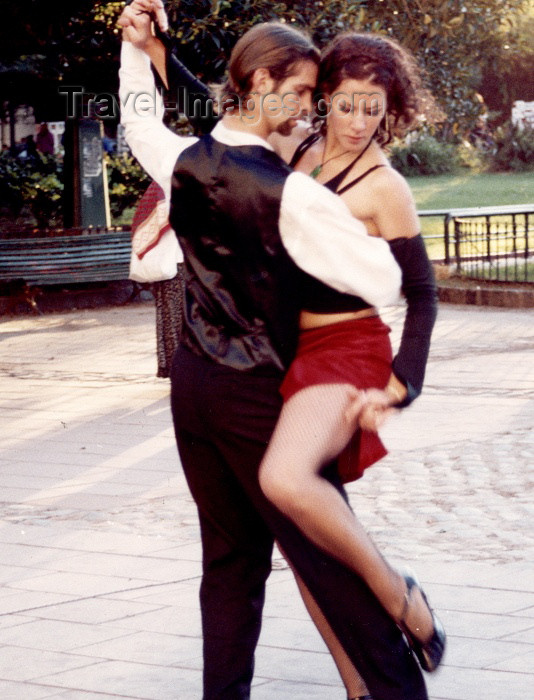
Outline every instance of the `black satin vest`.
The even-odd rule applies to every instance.
[[[173,175],[170,222],[177,235],[184,254],[185,301],[182,343],[193,352],[235,369],[267,374],[283,372],[293,358],[297,343],[300,300],[298,292],[300,273],[283,246],[279,231],[279,221],[282,191],[290,170],[276,154],[260,146],[226,146],[207,135],[179,155]]]

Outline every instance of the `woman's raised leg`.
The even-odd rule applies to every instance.
[[[260,484],[266,496],[316,544],[351,568],[360,575],[393,619],[399,622],[405,610],[406,588],[405,578],[388,564],[339,492],[321,474],[321,469],[341,452],[352,436],[356,426],[348,421],[345,414],[354,401],[354,386],[347,384],[331,384],[307,387],[295,394],[285,403],[260,469]],[[419,640],[424,641],[433,634],[433,618],[419,590],[414,588],[410,601],[409,617],[404,622]]]

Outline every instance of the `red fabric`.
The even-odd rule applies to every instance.
[[[360,389],[385,388],[391,373],[392,352],[389,338],[390,328],[378,316],[369,318],[346,321],[301,332],[296,357],[290,367],[281,387],[281,392],[285,401],[301,389],[314,385],[332,383],[349,383]],[[353,481],[361,477],[365,469],[386,455],[387,451],[376,433],[358,430],[339,458],[338,467],[343,482]]]
[[[157,244],[165,232],[171,228],[167,216],[165,209],[165,199],[163,190],[154,180],[149,186],[139,201],[134,214],[132,224],[132,228],[133,238],[132,243],[134,251],[140,259]]]

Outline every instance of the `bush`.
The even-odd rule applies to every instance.
[[[115,219],[120,218],[124,211],[135,206],[150,183],[150,178],[133,157],[127,154],[106,156],[107,171],[109,190],[110,207],[112,215]]]
[[[3,208],[8,210],[12,217],[17,217],[26,206],[39,228],[62,225],[63,208],[62,203],[63,184],[61,180],[62,170],[62,164],[60,160],[52,156],[46,156],[39,154],[32,158],[23,159],[6,152],[0,155],[0,203]]]
[[[460,166],[464,169],[470,170],[474,172],[486,172],[491,163],[491,155],[486,148],[476,143],[474,144],[467,140],[462,140],[458,145],[456,149],[457,158]]]
[[[419,134],[412,138],[413,140],[391,147],[390,161],[393,167],[405,176],[430,175],[444,174],[453,172],[460,167],[460,159],[456,147],[451,144],[440,142],[432,136],[427,134]]]
[[[63,227],[63,171],[61,158],[39,154],[35,157],[23,159],[8,152],[2,152],[0,156],[0,209],[3,210],[4,220],[24,226],[36,226],[40,228]],[[123,214],[129,219],[128,210],[135,206],[150,182],[149,177],[133,157],[126,155],[106,156],[111,214],[115,220],[120,219]]]
[[[495,171],[513,171],[518,172],[534,170],[534,127],[524,126],[521,130],[509,122],[495,131],[495,149],[492,166]]]

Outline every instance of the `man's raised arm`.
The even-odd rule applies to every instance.
[[[123,42],[121,52],[120,82],[119,95],[121,107],[121,122],[125,129],[125,138],[134,155],[146,171],[163,189],[167,199],[170,195],[170,181],[177,158],[183,150],[196,141],[196,137],[183,137],[174,133],[163,124],[164,105],[156,87],[150,64],[150,58],[141,47],[146,46],[152,36],[150,15],[135,9],[131,4],[122,13],[119,23],[123,28]]]
[[[118,24],[124,28],[130,28],[140,14],[149,17],[153,24],[153,31],[130,37],[135,46],[143,50],[149,57],[160,82],[169,93],[170,100],[175,104],[178,111],[186,116],[197,133],[210,133],[218,120],[215,114],[213,98],[208,87],[192,73],[179,59],[175,54],[173,44],[165,30],[168,25],[166,16],[161,0],[135,0],[124,10]]]

